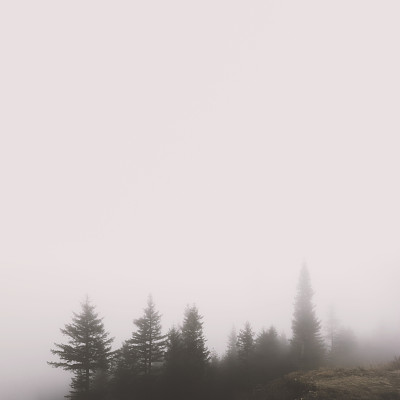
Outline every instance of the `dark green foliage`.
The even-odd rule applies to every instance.
[[[137,361],[137,365],[140,373],[146,375],[151,374],[155,364],[163,361],[165,345],[165,335],[162,335],[161,330],[161,315],[155,310],[155,306],[151,296],[149,296],[146,309],[145,307],[143,317],[134,320],[134,323],[137,327],[137,331],[133,332],[132,337],[128,342],[132,353],[134,353]]]
[[[49,362],[48,364],[54,367],[72,371],[74,375],[72,379],[70,397],[74,399],[84,399],[89,398],[95,376],[107,372],[109,368],[111,359],[113,354],[111,350],[111,344],[113,340],[105,330],[102,320],[95,311],[95,307],[90,304],[88,298],[82,305],[82,312],[79,314],[74,313],[71,324],[67,324],[61,331],[64,335],[68,337],[68,344],[59,344],[55,343],[56,349],[51,350],[52,354],[58,356],[61,361],[57,362]]]
[[[312,302],[313,292],[308,271],[305,264],[301,270],[297,289],[297,293],[295,301],[294,316],[292,322],[293,337],[291,342],[292,348],[292,353],[295,364],[298,368],[305,369],[310,369],[318,367],[323,363],[324,357],[324,348],[321,333],[321,325],[315,314],[314,306]]]

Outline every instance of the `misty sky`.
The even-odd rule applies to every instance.
[[[63,340],[59,330],[80,307],[80,303],[88,293],[115,339],[115,348],[131,335],[134,318],[140,317],[149,292],[163,316],[164,331],[182,321],[185,305],[196,303],[202,316],[209,347],[222,353],[233,324],[239,330],[248,319],[256,331],[273,324],[290,338],[294,295],[300,266],[306,261],[310,271],[319,318],[325,319],[332,304],[343,324],[365,333],[383,326],[400,330],[400,191],[399,186],[400,154],[400,4],[396,1],[221,1],[9,1],[0,4],[0,272],[1,339],[0,344],[0,398],[23,400],[46,391],[50,382],[61,382],[70,375],[47,367],[53,342]],[[22,377],[30,382],[15,392],[13,387]]]

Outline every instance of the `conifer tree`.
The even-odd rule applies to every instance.
[[[204,373],[210,359],[210,354],[206,347],[205,340],[203,333],[203,326],[202,317],[199,313],[197,307],[195,305],[186,308],[182,330],[182,340],[184,355],[184,365],[187,370],[200,375]]]
[[[304,369],[310,369],[318,367],[322,364],[324,356],[324,350],[323,341],[321,335],[321,324],[316,316],[312,299],[314,293],[311,285],[309,273],[307,267],[303,264],[300,274],[297,290],[297,294],[295,299],[294,314],[292,324],[293,337],[291,343],[293,357],[297,367]]]
[[[169,331],[167,337],[165,356],[165,369],[168,376],[176,376],[181,372],[183,364],[183,345],[181,332],[174,326]]]
[[[246,322],[244,328],[239,331],[237,338],[237,344],[238,354],[239,358],[242,362],[247,363],[250,361],[254,354],[254,344],[255,346],[254,337],[254,333],[249,322]]]
[[[165,335],[162,335],[161,330],[161,315],[155,310],[155,306],[151,294],[148,299],[147,306],[144,310],[144,314],[143,317],[134,320],[134,323],[137,327],[137,331],[133,332],[132,337],[129,341],[131,347],[137,358],[139,369],[142,374],[147,375],[151,374],[153,364],[157,362],[162,362],[163,360],[165,345]]]
[[[120,349],[115,352],[115,370],[121,370],[126,372],[134,376],[137,372],[137,357],[135,353],[129,343],[129,341],[125,341],[122,345]]]
[[[235,328],[232,328],[228,338],[228,342],[227,349],[225,355],[225,360],[229,362],[235,363],[238,357],[238,347],[237,343],[238,339],[237,334]]]
[[[62,360],[58,362],[48,362],[48,364],[54,367],[72,371],[74,375],[72,379],[70,396],[66,396],[75,399],[87,399],[92,388],[93,380],[96,374],[102,374],[108,370],[112,356],[111,345],[113,338],[109,338],[109,333],[105,331],[102,320],[95,311],[95,307],[89,303],[88,297],[82,305],[82,310],[80,314],[73,313],[72,324],[66,324],[61,331],[64,335],[68,337],[68,344],[59,344],[55,343],[56,349],[51,350],[52,354],[57,356]]]
[[[272,325],[267,331],[263,330],[257,337],[255,341],[255,354],[257,370],[259,375],[259,382],[264,381],[276,376],[278,376],[282,369],[283,359],[283,352],[276,329]]]
[[[125,341],[120,348],[116,352],[114,361],[113,376],[111,387],[113,396],[112,398],[116,400],[127,400],[131,398],[135,392],[136,381],[139,375],[137,356],[136,355],[133,348],[130,346],[129,341]]]
[[[264,330],[259,334],[255,342],[256,351],[258,355],[268,360],[274,359],[279,351],[279,341],[277,331],[272,325],[268,331]]]
[[[166,398],[171,399],[175,399],[177,400],[185,397],[182,390],[184,382],[182,382],[184,373],[184,358],[182,336],[180,330],[173,326],[169,331],[167,337],[165,356],[165,363],[164,368],[166,385],[165,386]]]
[[[237,377],[237,383],[243,390],[247,390],[254,382],[255,378],[255,357],[254,349],[255,351],[254,333],[249,322],[246,322],[243,329],[242,327],[237,336],[237,350],[238,354],[237,371],[239,374]]]

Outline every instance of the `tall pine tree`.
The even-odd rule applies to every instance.
[[[224,359],[228,362],[234,363],[237,361],[238,355],[238,349],[237,342],[238,338],[236,333],[236,329],[233,327],[229,335],[228,340],[227,348]]]
[[[113,354],[111,350],[111,344],[114,338],[109,338],[109,333],[105,331],[102,320],[95,311],[95,307],[89,303],[88,297],[82,305],[82,310],[80,314],[73,313],[72,324],[66,324],[61,331],[64,335],[68,337],[68,344],[59,344],[55,343],[56,349],[51,350],[52,354],[58,356],[61,361],[57,362],[48,362],[48,364],[54,367],[72,371],[74,375],[72,379],[70,396],[66,396],[75,399],[85,399],[89,398],[94,378],[96,374],[107,372]]]
[[[248,320],[245,324],[244,328],[240,330],[237,339],[237,346],[239,359],[245,364],[247,364],[253,360],[255,344],[254,339],[254,333]]]
[[[182,327],[182,342],[184,354],[184,364],[188,371],[190,371],[201,376],[205,371],[210,359],[210,354],[206,347],[205,340],[203,333],[203,326],[202,317],[199,313],[197,308],[194,304],[192,307],[188,307],[185,311],[184,320]]]
[[[144,310],[144,316],[133,321],[137,327],[137,331],[133,332],[132,337],[128,342],[137,358],[139,369],[141,374],[147,375],[151,374],[154,363],[161,362],[163,361],[165,345],[165,335],[162,335],[161,330],[161,315],[155,310],[155,306],[151,294],[148,299],[147,306]]]
[[[321,365],[324,358],[324,347],[321,335],[321,324],[316,316],[314,306],[312,302],[312,298],[314,293],[311,285],[309,273],[306,265],[303,265],[300,274],[295,301],[294,312],[292,324],[293,337],[291,343],[293,357],[297,367],[303,369],[312,369]]]

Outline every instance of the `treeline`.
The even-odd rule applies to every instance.
[[[73,373],[69,398],[81,400],[175,399],[231,399],[256,390],[275,378],[297,369],[313,369],[326,364],[339,365],[349,363],[356,347],[354,336],[348,331],[339,330],[332,317],[327,341],[322,335],[320,322],[316,317],[312,301],[313,293],[307,269],[304,265],[301,271],[298,285],[292,322],[292,338],[289,342],[283,335],[279,335],[273,326],[256,334],[248,321],[239,332],[232,331],[228,339],[228,345],[224,356],[219,357],[208,350],[203,330],[202,317],[195,305],[186,308],[181,326],[171,328],[166,335],[162,333],[161,317],[150,295],[142,317],[134,320],[135,330],[119,349],[112,351],[112,341],[94,307],[87,299],[82,305],[82,310],[61,331],[68,339],[67,344],[58,344],[50,351],[60,359],[48,363],[53,366],[69,370]]]

